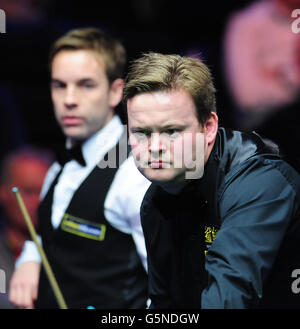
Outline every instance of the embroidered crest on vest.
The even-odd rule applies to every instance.
[[[205,254],[206,254],[211,245],[215,239],[218,232],[218,228],[215,226],[211,225],[209,226],[205,225],[204,229],[205,243]]]

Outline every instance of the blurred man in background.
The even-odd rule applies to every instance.
[[[37,211],[39,203],[39,197],[44,179],[47,171],[51,164],[51,154],[32,147],[23,147],[7,155],[2,163],[0,175],[0,205],[1,209],[0,226],[0,269],[4,269],[6,276],[6,291],[8,291],[8,286],[14,267],[14,262],[19,255],[22,249],[24,241],[29,238],[29,233],[24,219],[18,206],[16,199],[12,192],[12,187],[17,186],[23,198],[35,227],[37,223]],[[7,301],[0,304],[0,308],[8,307]],[[8,299],[4,295],[0,294],[1,300]]]
[[[233,15],[229,18],[224,40],[225,62],[224,60],[225,77],[235,108],[234,120],[237,129],[245,129],[250,130],[255,129],[263,123],[274,113],[280,109],[293,103],[299,95],[300,87],[300,80],[298,56],[299,52],[300,34],[293,33],[292,24],[295,19],[291,17],[293,10],[300,7],[300,0],[259,0]]]

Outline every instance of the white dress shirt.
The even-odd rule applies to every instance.
[[[151,183],[137,170],[132,155],[124,161],[116,173],[112,183],[107,194],[104,205],[104,211],[106,218],[112,226],[124,233],[131,234],[136,246],[139,255],[146,270],[147,268],[145,243],[140,221],[140,207],[145,193]],[[116,145],[125,128],[122,124],[118,116],[114,116],[113,118],[106,126],[83,143],[82,148],[83,156],[86,162],[86,167],[81,166],[75,159],[66,163],[55,187],[53,197],[51,222],[54,228],[58,228],[65,212],[69,205],[74,194],[78,188],[104,156],[112,147]],[[41,258],[33,241],[26,241],[21,254],[16,263],[16,267],[27,261],[36,261],[41,262]],[[41,199],[43,199],[51,185],[61,168],[57,161],[50,168],[46,176],[41,192]]]

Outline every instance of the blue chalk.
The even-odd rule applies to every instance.
[[[87,306],[86,309],[95,309],[95,307],[93,306]]]
[[[17,193],[18,192],[18,188],[17,187],[13,187],[12,190],[12,192]]]

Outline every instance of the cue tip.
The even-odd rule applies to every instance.
[[[18,188],[17,187],[13,187],[12,190],[12,192],[17,193],[18,192]]]

